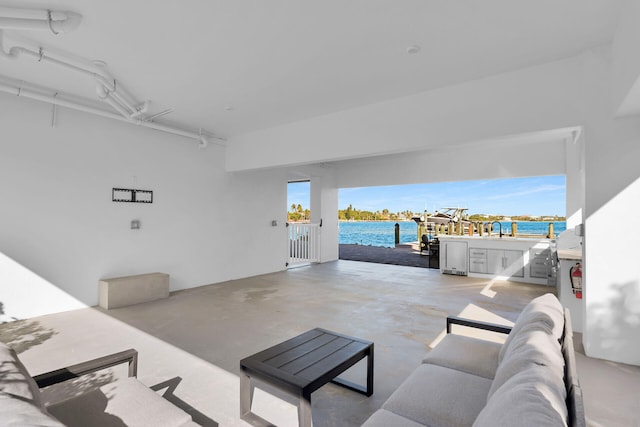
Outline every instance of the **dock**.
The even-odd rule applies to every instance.
[[[393,248],[353,244],[339,244],[339,259],[386,264],[415,267],[428,268],[429,261],[426,250],[421,256],[419,242],[412,242],[397,245]]]

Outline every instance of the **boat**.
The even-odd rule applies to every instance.
[[[461,222],[467,226],[470,222],[466,213],[469,208],[456,208],[451,207],[447,208],[443,208],[441,212],[437,210],[432,215],[425,211],[424,215],[411,217],[419,225],[424,223],[427,227],[431,225],[440,225],[452,223],[456,224]]]

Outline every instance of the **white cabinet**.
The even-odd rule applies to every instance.
[[[529,257],[530,261],[530,271],[529,273],[531,277],[547,279],[550,275],[551,259],[551,252],[548,245],[537,245],[537,247],[531,248]]]
[[[442,273],[458,275],[467,275],[467,249],[468,245],[467,242],[452,241],[440,242],[440,266]]]
[[[522,250],[513,250],[482,248],[469,248],[469,272],[474,273],[490,274],[513,277],[524,277],[524,259]]]
[[[511,281],[544,285],[550,285],[549,276],[553,271],[553,265],[548,264],[550,256],[550,239],[538,238],[509,238],[487,237],[439,236],[441,252],[440,257],[441,269],[443,273],[462,275],[465,268],[467,276],[483,278],[500,278]],[[464,248],[466,243],[466,261],[461,259],[460,248]],[[457,245],[448,247],[445,253],[445,246],[450,244]]]

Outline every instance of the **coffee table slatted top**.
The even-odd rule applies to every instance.
[[[362,358],[362,354],[371,346],[372,342],[333,333],[320,328],[316,328],[289,340],[258,353],[241,361],[241,365],[246,369],[259,371],[261,374],[279,382],[283,380],[303,389],[311,387],[310,392],[314,391],[313,383],[322,378],[331,377],[333,372],[343,372],[346,364],[353,364]],[[318,384],[318,388],[326,382],[326,378],[322,384]]]

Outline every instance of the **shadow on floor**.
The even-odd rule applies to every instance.
[[[182,379],[181,377],[175,377],[151,387],[150,388],[157,392],[164,389],[167,390],[163,393],[163,397],[177,407],[181,409],[190,415],[195,423],[203,427],[219,427],[218,423],[211,419],[201,412],[194,408],[174,394],[174,393]]]
[[[0,323],[0,340],[12,348],[19,354],[33,347],[43,343],[57,333],[52,329],[44,327],[38,321],[26,320],[14,320],[16,321]]]

